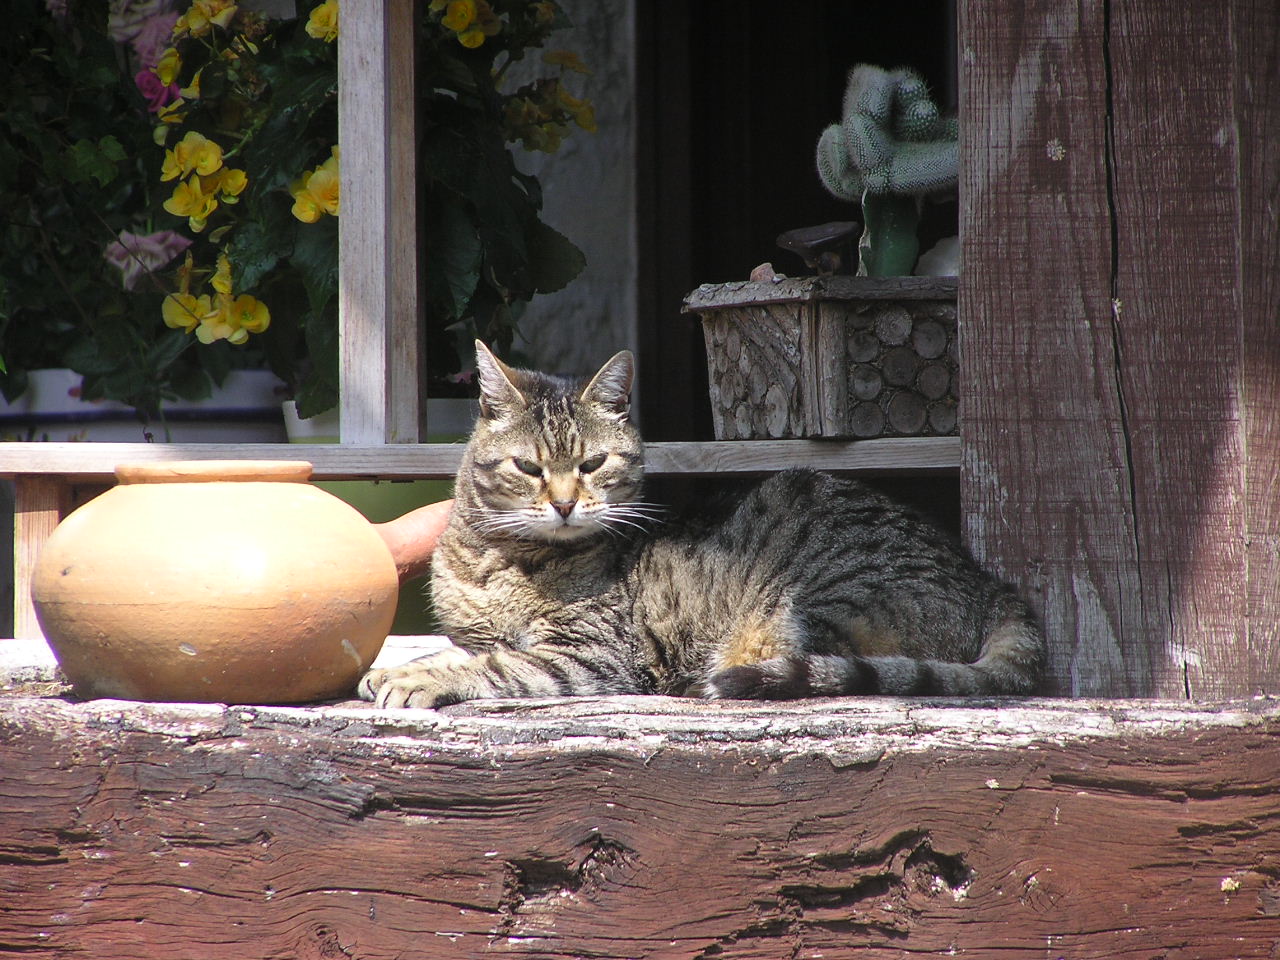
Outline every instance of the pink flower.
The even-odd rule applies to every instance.
[[[140,66],[145,69],[154,67],[161,55],[172,44],[172,28],[180,16],[175,12],[161,12],[143,21],[137,32],[132,38],[132,46]]]
[[[148,110],[153,113],[158,113],[160,109],[177,99],[179,95],[179,86],[176,82],[166,86],[152,70],[144,69],[135,76],[135,83],[139,90],[147,101]]]
[[[165,12],[170,5],[169,0],[111,0],[108,18],[108,32],[114,42],[123,43],[132,40],[137,34],[145,21],[152,17]]]
[[[124,289],[131,290],[142,276],[166,265],[191,245],[192,241],[170,230],[164,230],[143,236],[124,231],[119,234],[118,239],[109,245],[104,252],[105,261],[121,271]]]
[[[180,16],[170,9],[172,0],[112,0],[108,21],[108,33],[115,42],[131,44],[139,66],[144,69],[153,67],[162,53],[172,42],[172,28]]]

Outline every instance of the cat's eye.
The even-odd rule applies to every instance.
[[[579,466],[579,471],[583,474],[589,474],[594,472],[600,468],[605,462],[607,458],[607,454],[600,454],[583,461]]]
[[[540,477],[544,474],[541,465],[536,462],[522,458],[517,457],[513,459],[513,464],[523,473],[532,477]]]

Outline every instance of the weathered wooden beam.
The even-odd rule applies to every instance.
[[[1133,702],[836,700],[762,706],[638,697],[469,704],[435,711],[378,711],[355,705],[308,709],[139,704],[0,697],[0,948],[35,956],[271,958],[485,956],[649,958],[956,956],[1026,958],[1273,958],[1280,945],[1279,703],[1267,700],[1205,707]]]

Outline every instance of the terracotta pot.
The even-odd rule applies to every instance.
[[[119,466],[117,486],[70,514],[52,534],[36,565],[32,590],[38,620],[77,695],[128,699],[244,703],[295,703],[347,696],[379,651],[394,618],[398,581],[395,563],[381,535],[353,508],[308,483],[312,467],[306,462],[198,461]]]

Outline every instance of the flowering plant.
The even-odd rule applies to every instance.
[[[119,397],[153,414],[164,395],[197,395],[232,365],[268,364],[290,386],[305,417],[335,404],[337,388],[337,226],[341,211],[336,106],[336,42],[341,42],[338,0],[323,0],[294,18],[272,19],[225,0],[115,0],[93,13],[48,11],[40,0],[19,0],[18,29],[0,43],[12,72],[1,91],[10,142],[23,143],[34,130],[45,131],[19,163],[28,182],[17,187],[31,202],[12,207],[0,259],[0,355],[8,364],[5,394],[21,392],[22,371],[47,355],[85,374],[85,395]],[[418,175],[429,374],[436,384],[461,369],[472,336],[509,345],[525,302],[568,283],[584,266],[579,250],[538,218],[542,199],[537,180],[518,171],[508,144],[552,152],[573,127],[595,130],[591,104],[568,91],[568,74],[588,72],[572,53],[551,50],[543,59],[550,73],[506,91],[508,69],[568,22],[553,0],[428,0],[420,9],[418,95],[419,137]]]
[[[61,5],[40,0],[14,0],[6,10],[6,30],[0,38],[0,137],[7,146],[0,154],[0,386],[7,400],[22,394],[31,368],[68,366],[83,375],[82,396],[87,399],[106,397],[132,403],[146,420],[158,417],[162,398],[204,396],[231,366],[253,364],[254,357],[223,348],[198,356],[181,335],[156,322],[165,290],[155,273],[182,255],[192,241],[157,222],[159,157],[154,154],[150,105],[166,94],[147,84],[148,69],[165,46],[177,17],[166,0]]]
[[[180,95],[159,108],[157,139],[165,149],[159,178],[172,189],[162,205],[191,243],[164,304],[164,323],[194,334],[203,344],[261,342],[270,366],[292,386],[304,417],[334,405],[337,395],[337,226],[341,208],[336,108],[336,43],[341,42],[339,3],[323,0],[295,19],[268,20],[227,0],[194,0],[173,26],[174,45],[161,54],[153,69],[158,89],[176,84]],[[422,10],[418,113],[423,119],[418,170],[423,236],[429,371],[437,381],[457,371],[473,337],[510,342],[522,306],[536,293],[558,289],[582,269],[582,256],[571,243],[537,218],[542,199],[535,180],[518,172],[507,144],[517,140],[535,149],[554,150],[572,125],[594,130],[590,104],[571,95],[561,80],[565,73],[587,70],[571,53],[553,52],[545,58],[557,75],[539,78],[507,93],[501,89],[507,68],[568,22],[551,0],[431,0]]]

